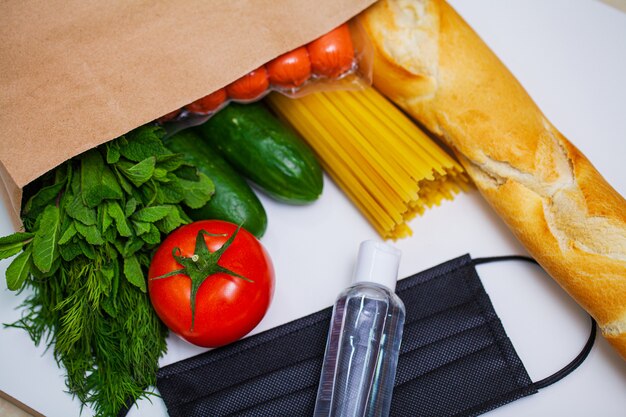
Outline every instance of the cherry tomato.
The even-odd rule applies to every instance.
[[[197,100],[190,104],[186,106],[185,105],[186,109],[194,113],[206,115],[214,111],[227,99],[227,95],[226,90],[222,88],[202,98]]]
[[[157,122],[162,123],[164,123],[175,119],[181,113],[181,109],[178,109],[164,115],[157,119]]]
[[[347,71],[352,67],[354,56],[354,50],[348,25],[344,24],[312,42],[307,45],[310,60],[313,73],[317,75],[335,78]]]
[[[272,299],[274,287],[274,271],[270,257],[262,245],[253,235],[231,223],[217,220],[197,221],[181,227],[169,235],[157,249],[150,265],[148,286],[150,298],[157,314],[169,329],[191,343],[205,347],[217,347],[236,341],[251,331],[265,315]]]
[[[238,100],[252,100],[259,97],[261,95],[268,89],[269,83],[267,71],[263,65],[257,69],[250,72],[232,83],[225,88],[230,98]]]
[[[301,47],[282,55],[269,62],[266,66],[269,76],[270,83],[279,87],[288,88],[294,88],[301,85],[311,77],[311,64],[306,47]]]

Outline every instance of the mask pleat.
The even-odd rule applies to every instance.
[[[474,301],[470,300],[459,305],[438,312],[428,317],[416,321],[412,321],[405,324],[401,349],[401,354],[423,346],[485,324],[486,320],[477,308]]]
[[[532,392],[527,384],[521,384],[503,356],[499,344],[489,344],[484,348],[460,357],[458,361],[448,363],[395,386],[391,412],[392,417],[428,417],[476,415],[477,409],[482,412],[501,404]],[[489,378],[479,378],[487,374]],[[488,404],[494,400],[493,407]],[[501,401],[506,396],[508,401]]]
[[[321,357],[316,357],[280,369],[271,373],[261,375],[255,378],[240,383],[236,386],[230,387],[198,398],[193,402],[186,404],[181,407],[185,415],[223,416],[230,415],[260,406],[285,396],[291,396],[309,388],[316,390],[321,370]],[[267,390],[270,385],[273,390]],[[198,414],[199,410],[203,413]]]
[[[210,352],[216,355],[211,361],[195,364],[195,366],[178,369],[176,373],[164,373],[159,376],[159,388],[171,391],[176,404],[183,404],[198,399],[200,393],[204,396],[217,393],[234,385],[242,384],[249,380],[270,375],[276,371],[309,359],[322,357],[325,349],[325,339],[328,329],[328,320],[331,312],[327,309],[316,314],[318,320],[310,320],[310,325],[264,340],[252,342],[248,340],[241,341],[237,349],[230,349],[232,346]],[[280,347],[271,342],[280,336]],[[258,361],[262,357],[273,358],[269,361]]]

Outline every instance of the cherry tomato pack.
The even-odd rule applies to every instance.
[[[360,89],[371,84],[371,80],[373,51],[365,34],[357,21],[354,20],[343,24],[309,43],[287,52],[262,65],[229,84],[179,109],[161,117],[156,121],[169,126],[168,130],[175,130],[203,123],[231,101],[248,103],[260,100],[270,92],[275,91],[292,98],[296,98],[314,92],[341,89]]]

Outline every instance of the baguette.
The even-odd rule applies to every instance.
[[[626,360],[626,201],[604,179],[582,153],[549,122],[521,85],[463,19],[444,0],[382,0],[361,14],[361,20],[374,45],[374,85],[426,128],[443,140],[453,150],[483,195],[529,252],[544,268],[598,323],[603,335]]]

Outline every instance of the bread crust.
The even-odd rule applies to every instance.
[[[548,121],[526,91],[482,40],[444,0],[381,0],[361,15],[361,20],[374,45],[374,84],[385,94],[414,118],[449,145],[467,170],[482,194],[528,251],[575,300],[596,319],[603,334],[626,360],[626,201],[604,179],[583,154]],[[406,44],[391,48],[389,40]]]

